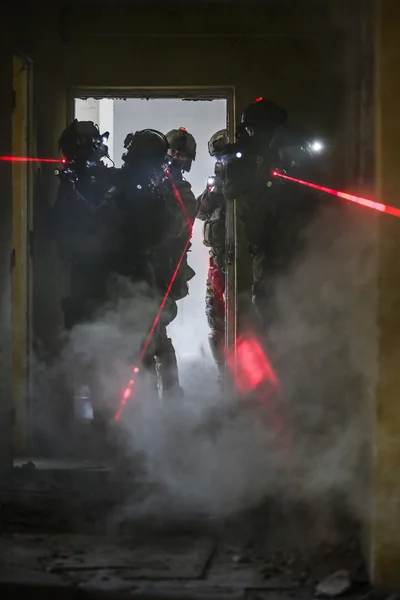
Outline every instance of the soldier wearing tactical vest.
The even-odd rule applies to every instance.
[[[323,166],[315,157],[306,132],[287,121],[287,112],[272,102],[259,97],[242,112],[241,129],[247,134],[243,144],[244,150],[240,159],[229,161],[225,194],[228,199],[236,198],[238,216],[244,224],[246,235],[252,248],[253,256],[253,303],[266,333],[276,317],[277,309],[275,291],[276,282],[293,264],[303,249],[303,231],[315,217],[320,205],[319,192],[284,182],[272,175],[274,168],[282,169],[302,180],[316,181],[321,177]]]
[[[242,112],[240,128],[245,138],[243,145],[245,149],[240,158],[228,162],[225,196],[229,199],[235,198],[237,203],[237,216],[242,221],[253,256],[253,280],[252,289],[253,303],[257,314],[264,326],[271,320],[273,291],[272,290],[276,274],[280,271],[282,236],[286,238],[284,226],[282,230],[282,209],[283,195],[278,182],[271,183],[273,169],[278,159],[271,145],[276,131],[285,124],[287,117],[286,111],[270,101],[262,98],[258,98]]]
[[[196,215],[196,200],[190,184],[184,177],[184,173],[190,171],[192,163],[196,157],[196,143],[194,137],[182,127],[169,131],[166,135],[169,144],[168,155],[170,160],[168,171],[170,179],[173,184],[178,210],[182,211],[184,225],[181,233],[170,252],[169,265],[168,269],[172,275],[187,243],[192,234],[193,223]],[[187,252],[186,252],[171,292],[172,296],[176,301],[188,296],[188,282],[194,277],[195,273],[187,263]],[[190,243],[186,251],[190,251]]]
[[[108,133],[101,135],[97,126],[92,121],[80,121],[76,119],[63,131],[59,141],[59,148],[63,154],[63,168],[56,172],[60,180],[60,184],[52,211],[52,225],[54,234],[61,256],[68,267],[70,283],[70,294],[62,299],[66,328],[70,329],[79,322],[88,319],[94,307],[104,300],[107,268],[106,264],[110,250],[111,233],[119,230],[121,222],[118,212],[110,210],[104,201],[109,189],[116,183],[117,170],[104,164],[101,160],[109,155],[107,145]]]
[[[222,160],[226,159],[226,150],[229,142],[227,130],[223,129],[216,132],[211,138],[208,145],[209,155],[216,159],[214,176],[209,178],[206,189],[197,199],[197,217],[204,222],[203,231],[203,244],[210,249],[209,268],[206,287],[206,312],[209,328],[209,346],[220,374],[220,383],[223,383],[224,368],[225,312],[225,209],[224,183],[222,179]],[[239,320],[243,326],[243,316],[251,311],[250,303],[252,278],[251,274],[251,257],[248,251],[248,244],[243,229],[242,223],[237,221],[237,238],[238,242],[237,263],[238,305]]]

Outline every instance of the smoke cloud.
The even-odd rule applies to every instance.
[[[266,343],[267,353],[282,383],[279,397],[274,398],[284,418],[284,436],[274,428],[268,403],[222,398],[215,393],[215,367],[200,355],[190,357],[181,364],[181,378],[186,391],[185,399],[171,399],[161,405],[149,381],[129,403],[118,426],[120,441],[136,475],[140,472],[140,486],[136,483],[130,499],[117,514],[118,519],[148,516],[190,518],[196,515],[214,519],[226,518],[258,505],[267,498],[298,502],[319,500],[328,505],[337,501],[356,517],[363,517],[366,509],[363,501],[368,483],[368,456],[370,437],[368,417],[376,380],[376,269],[375,218],[359,210],[325,207],[304,234],[305,249],[290,271],[275,284],[279,311]],[[74,328],[69,337],[59,367],[75,385],[83,371],[91,365],[104,409],[115,411],[120,392],[129,378],[132,365],[140,351],[140,343],[156,312],[156,306],[149,303],[145,292],[124,282],[119,285],[117,294],[95,322]]]

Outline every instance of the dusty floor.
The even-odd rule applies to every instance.
[[[211,523],[206,521],[126,520],[117,519],[118,509],[127,492],[127,483],[105,468],[47,461],[32,469],[16,469],[14,479],[0,487],[0,598],[15,598],[34,589],[44,597],[90,597],[127,595],[142,598],[239,598],[259,600],[314,597],[316,583],[340,569],[348,571],[352,582],[350,593],[354,598],[364,597],[369,588],[357,544],[357,531],[347,522],[332,524],[332,516],[317,515],[306,508],[264,506],[231,522]]]

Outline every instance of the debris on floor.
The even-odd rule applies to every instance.
[[[335,598],[341,596],[350,590],[352,584],[349,572],[345,570],[341,570],[334,573],[319,583],[316,587],[315,592],[315,596],[319,598]]]
[[[365,594],[369,588],[353,529],[346,524],[341,538],[335,542],[325,539],[310,543],[310,528],[305,518],[299,518],[294,508],[283,516],[274,505],[262,506],[259,510],[222,523],[215,523],[206,519],[175,520],[169,513],[167,521],[145,515],[137,518],[125,517],[115,525],[114,519],[121,517],[127,498],[131,506],[152,491],[137,477],[131,480],[124,477],[122,481],[107,469],[89,468],[79,464],[45,465],[35,460],[33,470],[27,475],[17,468],[15,481],[0,486],[0,598],[6,600],[5,588],[24,588],[21,594],[29,595],[35,587],[65,589],[86,592],[124,593],[141,599],[170,598],[250,600],[307,600],[313,596],[335,598],[350,590],[352,600],[365,600]]]

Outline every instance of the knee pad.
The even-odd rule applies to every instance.
[[[208,323],[211,330],[213,329],[224,330],[225,313],[223,304],[222,306],[215,297],[207,295],[205,302],[205,311]]]

